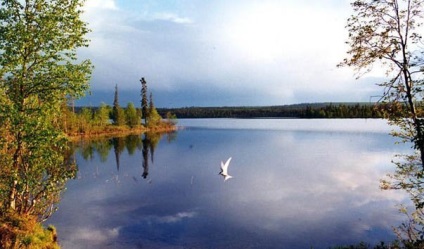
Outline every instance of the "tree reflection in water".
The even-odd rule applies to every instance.
[[[77,169],[72,148],[64,146],[62,147],[50,148],[47,154],[56,156],[45,158],[34,156],[33,160],[39,160],[36,165],[43,165],[43,167],[33,167],[29,162],[27,167],[9,168],[7,161],[7,155],[3,154],[4,158],[0,162],[1,169],[0,173],[0,242],[0,248],[57,248],[56,237],[56,232],[54,228],[50,226],[45,230],[40,224],[45,221],[56,211],[60,198],[61,193],[65,188],[67,180],[75,177]],[[28,155],[30,158],[35,151],[28,151]]]
[[[48,153],[56,155],[45,160],[44,167],[26,167],[17,172],[7,168],[7,154],[3,153],[0,162],[1,169],[0,177],[0,248],[20,248],[29,245],[37,247],[41,243],[45,243],[39,248],[58,248],[56,241],[56,232],[54,227],[42,228],[41,223],[47,220],[56,210],[62,193],[68,180],[76,177],[78,171],[74,155],[76,151],[86,160],[92,160],[96,153],[102,162],[107,161],[110,152],[113,147],[117,171],[120,169],[120,155],[126,149],[131,156],[137,150],[142,150],[143,160],[143,178],[148,178],[149,160],[153,163],[155,149],[160,140],[162,135],[157,133],[147,133],[147,134],[79,142],[60,148],[56,148]],[[168,134],[168,141],[173,141],[174,135]]]
[[[145,179],[147,179],[149,172],[149,164],[154,162],[154,156],[155,150],[163,134],[164,133],[146,133],[142,135],[131,135],[124,137],[107,138],[94,141],[82,141],[78,146],[83,159],[88,160],[92,160],[96,152],[98,154],[102,162],[106,161],[112,148],[113,147],[117,171],[119,172],[121,165],[120,156],[126,149],[129,155],[133,155],[137,149],[142,151],[142,171],[141,176]],[[175,138],[175,133],[166,133],[168,142],[172,142]],[[118,176],[114,176],[115,181]]]
[[[154,155],[155,149],[160,140],[160,135],[156,134],[146,134],[143,139],[142,141],[143,147],[142,146],[143,164],[142,163],[143,171],[142,176],[145,180],[146,179],[149,173],[149,153],[152,164],[154,163]]]
[[[406,216],[406,220],[400,226],[393,228],[400,242],[403,244],[404,248],[424,248],[424,173],[420,154],[418,151],[412,155],[397,155],[395,160],[393,161],[396,166],[396,171],[392,174],[388,175],[388,178],[381,181],[381,189],[390,189],[403,190],[407,192],[413,204],[412,210],[404,205],[400,206],[399,211]]]
[[[81,141],[73,146],[64,155],[66,163],[61,167],[49,168],[39,172],[32,172],[24,177],[23,181],[31,182],[35,188],[31,189],[29,184],[26,191],[18,192],[22,195],[17,198],[17,212],[25,211],[40,221],[46,220],[54,211],[60,197],[60,193],[64,190],[65,184],[68,179],[75,177],[77,170],[75,160],[73,156],[76,149],[84,160],[92,160],[97,157],[103,162],[107,161],[109,156],[115,156],[116,167],[117,171],[115,178],[117,180],[122,161],[120,159],[122,153],[126,151],[132,156],[137,151],[141,151],[142,160],[141,167],[141,177],[149,180],[149,166],[154,163],[155,157],[155,150],[162,136],[162,134],[148,133],[141,135],[133,135],[125,137],[109,138],[90,141]],[[422,169],[422,163],[418,154],[412,155],[399,155],[394,162],[396,166],[396,171],[380,183],[383,189],[390,189],[405,190],[409,195],[415,207],[411,210],[404,206],[400,207],[400,211],[405,214],[405,222],[394,229],[399,239],[402,244],[401,248],[422,248],[424,244],[424,174]],[[7,172],[3,171],[0,174],[0,191],[2,199],[0,201],[3,208],[7,195],[10,191],[7,187]],[[9,220],[3,219],[3,222],[16,222],[16,217],[12,213]],[[175,133],[167,135],[168,142],[172,141],[175,137]],[[4,225],[0,226],[0,233],[3,239],[5,234]],[[133,176],[134,182],[139,180]],[[114,153],[109,152],[113,149]],[[2,211],[4,215],[4,207]]]

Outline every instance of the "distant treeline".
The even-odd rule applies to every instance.
[[[163,116],[167,113],[172,113],[178,118],[384,118],[385,111],[392,107],[387,104],[379,103],[380,104],[372,103],[313,103],[311,104],[301,104],[277,106],[247,107],[194,107],[172,108],[157,108],[158,112]]]

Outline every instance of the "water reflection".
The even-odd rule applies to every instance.
[[[424,175],[420,152],[417,150],[415,154],[403,154],[397,155],[394,161],[396,168],[395,173],[388,175],[388,178],[382,180],[381,185],[382,189],[393,189],[405,191],[409,196],[414,206],[410,207],[402,205],[399,207],[399,211],[405,216],[405,221],[395,228],[395,232],[398,238],[406,248],[424,248]]]
[[[131,135],[124,137],[105,138],[96,140],[84,141],[80,141],[77,146],[83,159],[87,161],[93,160],[95,154],[99,155],[100,161],[105,163],[108,159],[110,151],[113,149],[115,165],[116,165],[116,171],[119,172],[121,167],[121,156],[124,151],[127,151],[128,155],[134,155],[137,150],[142,150],[142,155],[141,166],[142,170],[141,177],[147,179],[149,172],[149,164],[154,162],[154,157],[155,149],[164,134],[165,135],[169,144],[176,139],[176,133],[149,133],[151,132],[140,135]],[[133,177],[134,181],[137,181],[137,178]],[[116,175],[113,179],[117,179]]]
[[[14,164],[11,168],[9,155],[1,153],[0,168],[0,239],[0,248],[31,248],[42,247],[57,248],[55,227],[42,228],[40,223],[47,220],[56,210],[67,181],[75,177],[77,170],[74,156],[74,151],[66,146],[57,147],[38,144],[38,148],[23,148],[26,154],[17,156],[13,158],[14,162],[19,162],[18,166]]]
[[[117,153],[111,144],[111,152],[104,164],[93,149],[94,156],[88,157],[89,161],[80,161],[80,180],[70,182],[59,211],[49,220],[59,228],[63,248],[103,248],[107,247],[120,248],[154,247],[159,248],[192,247],[197,248],[241,248],[252,247],[265,248],[325,248],[364,241],[376,245],[380,240],[391,241],[396,239],[390,228],[402,219],[393,205],[405,202],[405,196],[398,192],[381,192],[377,181],[389,170],[390,160],[395,151],[392,138],[384,133],[359,132],[295,130],[237,129],[209,129],[197,128],[180,131],[176,142],[169,144],[144,136],[134,140],[137,145],[135,151],[124,150]],[[238,176],[222,185],[222,178],[217,177],[219,161],[233,156],[230,173]],[[118,180],[119,184],[110,184],[113,177]],[[115,156],[119,155],[119,168]],[[93,181],[93,173],[99,174]]]
[[[63,248],[172,248],[181,247],[210,248],[245,248],[250,247],[265,248],[326,248],[333,246],[357,243],[363,241],[375,245],[382,240],[389,242],[398,238],[405,247],[412,248],[422,246],[424,221],[423,174],[417,156],[402,156],[396,161],[397,171],[381,184],[388,192],[380,191],[377,184],[382,175],[390,170],[390,160],[399,148],[391,137],[382,132],[373,130],[366,132],[336,130],[319,128],[309,129],[303,125],[301,130],[279,126],[272,120],[275,130],[256,129],[257,124],[244,120],[242,129],[231,123],[231,129],[215,129],[209,121],[207,129],[200,127],[181,131],[177,138],[175,133],[166,135],[165,139],[159,134],[149,134],[103,139],[95,141],[81,141],[65,154],[66,162],[62,167],[51,167],[42,172],[31,172],[22,179],[35,185],[17,198],[20,210],[28,210],[43,220],[54,214],[48,222],[57,225],[59,232],[59,240]],[[218,162],[232,154],[231,170],[237,177],[224,184],[217,174]],[[0,191],[3,197],[9,192],[6,171],[1,171]],[[68,178],[78,178],[69,182],[58,213],[53,214]],[[393,206],[398,203],[403,203],[401,216]],[[391,189],[407,190],[407,196]],[[392,226],[400,225],[395,230],[397,237],[392,232]],[[75,159],[80,168],[76,175]],[[412,209],[408,199],[412,199]]]

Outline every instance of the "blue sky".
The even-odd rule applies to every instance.
[[[90,47],[79,51],[80,57],[91,59],[95,67],[91,82],[91,94],[79,101],[79,105],[97,105],[102,102],[112,104],[114,87],[118,83],[120,104],[124,106],[130,101],[139,104],[140,78],[144,77],[158,107],[210,106],[239,106],[276,105],[311,102],[367,101],[381,91],[374,84],[379,82],[378,74],[370,74],[356,81],[353,69],[335,67],[345,57],[347,33],[345,28],[346,20],[352,11],[348,0],[260,0],[144,0],[87,0],[84,17],[92,31],[89,35],[91,42]]]

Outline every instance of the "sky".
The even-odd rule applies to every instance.
[[[129,102],[140,103],[140,78],[145,77],[156,107],[225,106],[253,106],[324,102],[367,102],[383,90],[374,85],[380,82],[378,75],[369,74],[357,80],[352,68],[337,68],[337,64],[345,58],[348,47],[345,43],[347,39],[346,20],[353,13],[348,0],[153,0],[86,0],[83,17],[92,31],[87,37],[91,40],[89,48],[79,49],[79,58],[90,59],[95,67],[90,84],[91,89],[87,96],[77,102],[77,104],[95,106],[101,103],[112,104],[115,86],[118,86],[120,106],[124,106]]]

